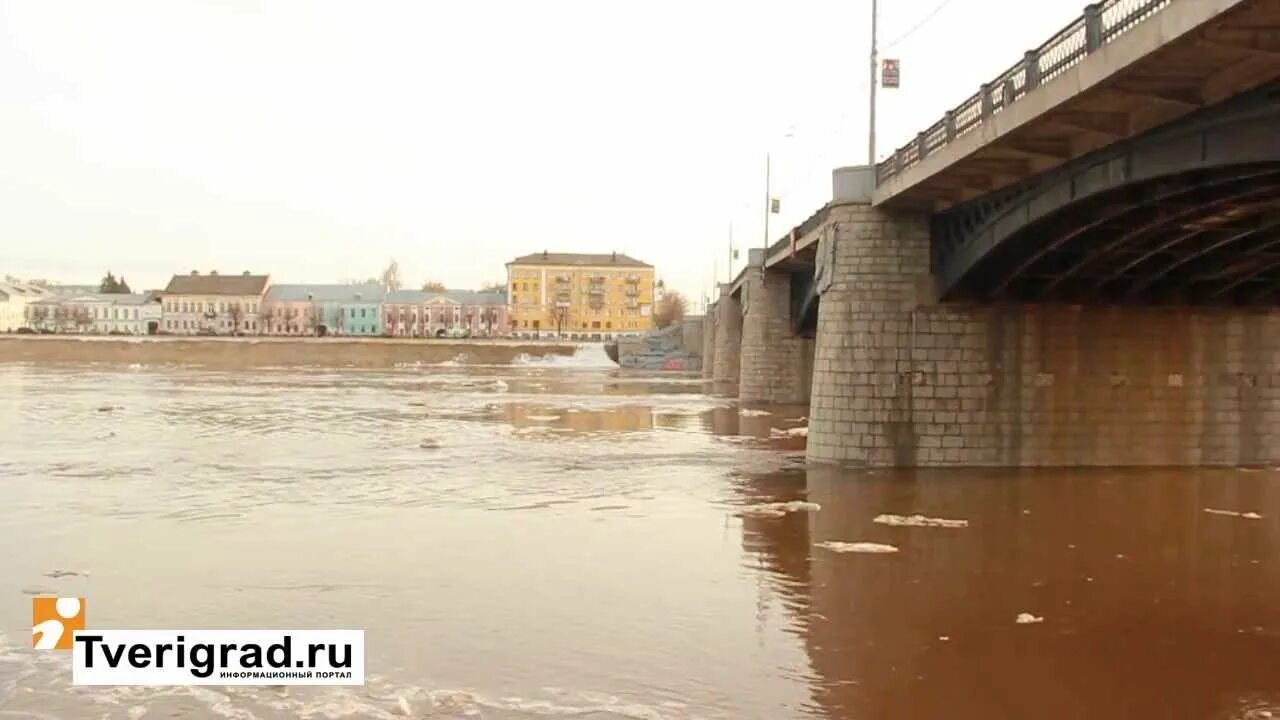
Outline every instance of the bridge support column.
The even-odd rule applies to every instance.
[[[715,394],[733,397],[738,395],[739,382],[742,318],[741,305],[737,297],[731,295],[731,284],[720,284],[720,297],[716,305],[716,329],[714,341],[714,349],[713,390]]]
[[[709,304],[704,313],[704,321],[702,339],[701,375],[704,380],[712,380],[714,373],[715,351],[715,344],[717,320],[717,308],[716,304]]]
[[[834,208],[818,252],[818,333],[807,453],[810,461],[890,466],[1138,466],[1269,465],[1280,463],[1280,314],[1275,308],[936,303],[929,268],[928,224],[923,216],[885,213],[863,204]]]
[[[818,286],[820,297],[807,452],[810,461],[865,463],[875,465],[915,465],[915,437],[911,430],[910,353],[913,309],[921,289],[928,287],[930,225],[924,214],[891,215],[861,203],[833,208],[818,251]]]
[[[812,363],[805,354],[813,341],[794,336],[791,319],[791,274],[786,271],[769,271],[764,266],[764,250],[751,248],[741,296],[743,308],[739,399],[744,403],[799,404],[807,402]]]

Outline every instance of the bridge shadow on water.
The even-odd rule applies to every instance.
[[[747,503],[809,501],[821,509],[743,519],[743,550],[769,579],[762,591],[781,601],[809,659],[811,702],[800,711],[816,717],[1261,718],[1280,711],[1280,677],[1275,671],[1280,632],[1280,472],[1226,470],[858,471],[813,468],[739,478],[734,491]],[[882,513],[965,520],[968,527],[903,527],[875,522]],[[882,554],[832,551],[828,542],[892,544],[899,552]]]

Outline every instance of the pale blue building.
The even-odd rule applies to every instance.
[[[269,334],[284,335],[340,336],[345,335],[370,336],[380,334],[381,325],[378,321],[378,310],[385,295],[383,288],[376,284],[281,284],[271,286],[264,299],[265,317]]]
[[[338,303],[338,317],[341,334],[352,336],[376,336],[381,334],[380,330],[379,313],[382,302],[383,292],[380,290],[372,299],[368,295],[360,294],[352,299]]]

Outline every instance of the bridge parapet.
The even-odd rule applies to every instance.
[[[1108,0],[1088,5],[1082,15],[1039,47],[1026,53],[1020,61],[990,82],[983,84],[978,92],[950,111],[939,121],[917,135],[913,141],[901,147],[890,157],[876,166],[876,183],[882,184],[898,175],[954,140],[976,130],[1004,109],[1044,83],[1054,78],[1143,21],[1172,4],[1173,0]]]

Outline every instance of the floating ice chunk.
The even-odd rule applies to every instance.
[[[560,419],[560,415],[527,415],[525,419],[535,422],[551,422]]]
[[[958,528],[966,528],[970,525],[967,520],[957,519],[932,518],[921,515],[904,516],[891,514],[882,514],[873,519],[876,523],[894,526],[927,527]]]
[[[397,709],[400,714],[407,717],[412,717],[412,710],[407,700],[402,696],[397,696]]]
[[[895,553],[900,550],[895,546],[886,544],[867,542],[823,541],[815,546],[839,553],[851,553],[882,554]]]
[[[808,427],[796,427],[787,429],[771,428],[770,435],[773,438],[800,437],[807,437]]]
[[[1261,519],[1263,516],[1255,512],[1243,512],[1211,508],[1203,508],[1203,511],[1210,514],[1248,519]]]
[[[768,416],[772,414],[768,411],[755,409],[742,409],[739,414],[744,417],[753,417]]]
[[[1029,613],[1023,612],[1018,615],[1016,619],[1016,624],[1028,624],[1043,623],[1044,618],[1033,615]]]
[[[788,501],[790,502],[769,503],[750,506],[743,508],[738,515],[758,517],[780,517],[790,512],[818,512],[822,507],[817,503],[802,501]]]

